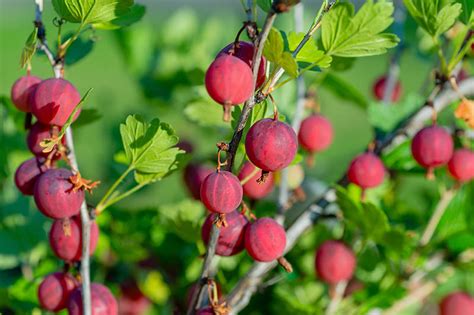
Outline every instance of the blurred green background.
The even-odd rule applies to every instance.
[[[90,88],[95,88],[84,108],[95,109],[101,117],[92,123],[74,129],[75,144],[81,172],[84,177],[101,181],[101,185],[88,200],[93,205],[123,169],[112,158],[121,148],[119,126],[129,114],[141,114],[150,120],[155,117],[172,125],[180,138],[193,144],[192,159],[214,164],[216,142],[230,139],[230,127],[220,122],[221,108],[208,100],[202,85],[204,72],[219,50],[233,40],[245,16],[239,1],[151,1],[137,1],[147,6],[147,12],[143,20],[126,29],[115,31],[97,31],[91,53],[72,65],[67,65],[65,75],[83,93]],[[149,313],[168,314],[182,309],[187,289],[199,274],[204,248],[199,236],[200,224],[204,217],[204,211],[199,203],[191,200],[182,180],[182,172],[178,171],[161,181],[146,188],[110,209],[98,219],[101,227],[100,243],[93,260],[92,271],[94,281],[106,282],[118,296],[120,284],[133,277],[155,306]],[[0,206],[0,314],[38,312],[35,290],[43,275],[62,268],[47,246],[47,232],[51,223],[39,214],[30,198],[23,197],[15,189],[12,177],[19,164],[30,156],[26,147],[21,115],[2,105],[1,112]],[[330,149],[317,156],[315,168],[306,169],[306,177],[332,183],[340,177],[355,154],[364,150],[374,133],[365,108],[347,98],[336,95],[345,92],[347,83],[360,93],[365,104],[372,101],[371,87],[375,79],[387,71],[390,55],[356,59],[350,68],[333,74],[347,82],[333,89],[318,88],[318,98],[323,113],[329,117],[335,128],[335,140]],[[308,235],[292,256],[297,266],[296,275],[287,276],[289,282],[280,284],[253,300],[253,314],[267,314],[272,310],[284,307],[299,313],[314,313],[317,309],[312,308],[322,297],[324,286],[314,280],[312,262],[315,245],[330,234],[328,227],[320,226]],[[33,1],[0,1],[0,95],[8,96],[12,83],[26,72],[18,66],[22,47],[31,30],[34,13]],[[416,226],[427,219],[438,193],[435,184],[424,181],[422,174],[400,175],[395,184],[402,189],[392,194],[390,219]],[[420,90],[434,63],[433,57],[419,52],[415,27],[407,27],[406,37],[414,41],[408,43],[400,62],[404,98],[416,103],[421,99],[414,96]],[[252,262],[244,253],[235,258],[221,259],[222,269],[217,278],[227,291]],[[275,94],[280,111],[291,118],[295,104],[295,86],[291,82]],[[32,73],[43,78],[53,76],[44,54],[33,57]],[[55,30],[52,21],[55,15],[50,2],[46,1],[44,19],[50,44],[54,46]],[[209,121],[197,123],[189,106],[200,102],[210,106],[202,107]],[[319,7],[319,1],[304,1],[306,11],[305,28],[309,25],[313,14]],[[287,13],[278,18],[277,27],[286,30],[293,30],[293,14]],[[274,196],[256,206],[261,213],[272,213],[275,208]],[[311,86],[321,74],[309,73],[305,82]],[[291,287],[296,287],[294,299],[287,296]],[[76,27],[66,24],[64,34]],[[85,48],[77,46],[71,50],[76,53]]]

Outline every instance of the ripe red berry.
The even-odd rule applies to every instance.
[[[243,194],[243,190],[239,180],[235,175],[230,172],[219,170],[221,171],[216,171],[207,176],[202,183],[200,193],[201,200],[209,211],[219,213],[229,213],[237,209],[242,201]]]
[[[376,99],[380,101],[382,101],[383,100],[386,87],[387,80],[386,76],[381,76],[383,77],[378,78],[374,84],[373,88],[373,92]],[[400,98],[400,97],[402,90],[400,81],[396,81],[391,97],[391,101],[393,102],[397,102]]]
[[[256,181],[261,177],[261,173],[257,171],[243,186],[243,194],[248,197],[252,199],[261,199],[265,197],[272,192],[274,185],[274,178],[272,173],[269,173],[265,180],[266,181],[258,182]],[[238,177],[241,181],[250,176],[255,170],[259,169],[250,162],[246,162],[243,166],[238,175]]]
[[[22,163],[18,168],[15,173],[15,183],[20,192],[21,192],[25,195],[33,195],[34,191],[34,187],[36,182],[40,175],[46,171],[47,167],[43,163],[45,159],[32,158]]]
[[[233,56],[237,57],[246,63],[250,67],[252,67],[253,61],[254,49],[254,45],[251,43],[243,41],[239,41],[235,47],[234,43],[231,43],[221,50],[217,56],[218,57],[224,54],[230,54],[230,52],[233,48]],[[266,78],[266,59],[262,56],[261,58],[256,85],[257,90],[264,82]]]
[[[244,248],[244,241],[245,229],[249,220],[244,215],[237,211],[233,211],[225,215],[226,219],[227,225],[220,228],[220,231],[216,248],[216,254],[220,256],[232,256],[241,252]],[[201,230],[201,236],[205,244],[208,244],[213,222],[217,219],[217,214],[214,213],[207,216]]]
[[[431,172],[433,168],[441,166],[449,162],[453,154],[453,148],[454,146],[453,141],[449,133],[443,128],[435,125],[421,129],[414,137],[412,141],[411,148],[412,154],[414,158],[422,167],[427,168]]]
[[[71,293],[80,283],[71,275],[67,273],[60,272],[56,272],[48,275],[43,280],[38,288],[38,299],[40,304],[43,309],[53,312],[57,312],[65,308],[69,297]]]
[[[51,125],[63,126],[81,99],[79,92],[76,89],[68,80],[52,78],[42,81],[36,88],[31,107],[31,111],[40,122]],[[79,114],[79,110],[74,118],[75,120]]]
[[[468,149],[459,149],[454,152],[452,157],[448,163],[448,168],[449,172],[454,178],[460,182],[466,182],[472,180],[474,177],[474,152]]]
[[[81,221],[79,216],[74,216],[74,217],[54,221],[49,232],[49,240],[51,248],[57,257],[66,261],[80,261],[82,254],[82,228]],[[96,249],[99,233],[98,227],[95,221],[91,223],[90,230],[90,254],[92,255]]]
[[[216,58],[209,67],[206,73],[205,80],[206,89],[211,97],[218,103],[224,106],[224,120],[227,121],[230,119],[230,112],[231,106],[237,105],[242,103],[249,98],[250,98],[253,92],[253,77],[251,69],[244,61],[234,56],[224,54]]]
[[[379,185],[383,182],[385,173],[385,168],[382,162],[378,156],[371,152],[367,152],[359,155],[353,159],[349,166],[348,173],[348,177],[349,181],[355,184],[364,189],[375,187]]]
[[[54,219],[58,219],[70,217],[79,213],[82,204],[84,200],[84,190],[73,191],[74,186],[69,179],[73,175],[72,171],[62,168],[59,169],[50,169],[43,173],[37,180],[34,191],[34,200],[39,210],[45,215]]]
[[[299,131],[298,136],[298,140],[300,145],[306,150],[311,153],[319,152],[327,149],[332,142],[333,138],[333,130],[331,122],[323,116],[318,114],[313,114],[302,121]]]
[[[344,243],[338,241],[330,240],[320,245],[316,252],[315,263],[316,272],[322,280],[330,284],[335,284],[341,281],[347,281],[352,278],[356,264],[356,259],[354,254],[351,249],[347,247]]]
[[[201,185],[205,178],[214,171],[212,168],[203,165],[191,163],[185,167],[184,172],[184,181],[189,191],[195,200],[200,200],[200,191]]]
[[[247,226],[245,234],[245,247],[248,253],[254,260],[262,262],[269,262],[279,258],[283,255],[284,250],[286,246],[286,234],[284,228],[277,222],[270,218],[260,218]]]
[[[140,315],[145,314],[150,307],[151,303],[149,299],[143,294],[135,282],[131,281],[124,283],[121,287],[121,295],[118,301],[119,314],[124,315]]]
[[[101,284],[95,283],[91,283],[91,315],[118,315],[118,310],[117,301],[108,288]],[[67,308],[69,315],[82,315],[83,313],[82,296],[81,291],[83,290],[79,287],[73,291],[68,302]]]
[[[43,152],[44,148],[40,144],[43,140],[52,137],[52,127],[49,125],[45,125],[39,122],[32,125],[28,133],[27,138],[27,145],[29,149],[34,155],[43,157],[47,158],[50,154],[50,152],[47,153]],[[58,159],[62,156],[58,153],[56,153],[51,156],[53,160],[54,159]],[[61,141],[64,146],[66,143],[66,139],[64,136]]]
[[[34,92],[37,86],[41,82],[41,78],[31,75],[27,75],[19,78],[13,85],[11,89],[11,99],[13,103],[20,111],[25,112],[30,112],[30,103],[29,101],[31,96]]]
[[[474,299],[466,293],[462,292],[454,292],[444,297],[440,304],[440,315],[474,315]]]
[[[264,171],[273,172],[285,168],[292,162],[297,151],[297,138],[295,132],[288,124],[269,118],[265,118],[255,123],[249,130],[247,134],[245,144],[246,152],[251,162],[256,166]]]

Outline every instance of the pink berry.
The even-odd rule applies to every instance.
[[[82,254],[82,228],[81,221],[79,216],[74,216],[74,217],[54,221],[49,232],[49,240],[51,248],[57,257],[66,261],[80,261]],[[90,254],[92,255],[96,249],[99,233],[98,227],[94,220],[91,225],[90,232]]]
[[[243,193],[242,187],[238,178],[230,172],[220,170],[222,171],[216,171],[207,176],[202,183],[200,193],[201,200],[209,211],[219,213],[229,213],[237,209],[242,201]]]
[[[15,173],[15,183],[20,192],[26,195],[33,195],[34,191],[34,187],[36,182],[40,175],[44,173],[48,169],[44,164],[44,159],[32,158],[22,163],[18,168]]]
[[[216,249],[216,254],[220,256],[232,256],[241,252],[244,248],[244,241],[245,229],[249,220],[244,215],[237,211],[233,211],[225,215],[227,225],[220,228],[220,232]],[[213,213],[213,214],[208,215],[202,227],[201,234],[203,240],[206,245],[208,244],[213,222],[217,219],[217,214]]]
[[[70,217],[79,213],[82,204],[84,200],[84,192],[82,189],[75,191],[73,190],[74,186],[69,179],[73,175],[72,171],[62,168],[59,169],[49,169],[37,179],[34,191],[34,200],[39,210],[45,215],[54,219],[58,219]]]
[[[460,182],[466,182],[472,180],[474,177],[474,152],[468,149],[459,149],[454,152],[452,157],[448,163],[448,168],[449,172],[454,178]]]
[[[383,182],[385,173],[385,168],[382,162],[378,156],[371,152],[367,152],[359,155],[353,159],[349,166],[348,173],[348,177],[349,181],[357,185],[363,189],[371,188],[375,187],[379,185]]]
[[[264,198],[265,197],[272,192],[274,185],[274,178],[272,173],[269,173],[265,180],[266,181],[258,182],[257,181],[261,176],[261,172],[256,172],[243,186],[243,194],[248,197],[255,200]],[[250,176],[255,170],[259,170],[250,162],[246,162],[243,166],[238,175],[238,177],[241,181]]]
[[[286,244],[286,234],[284,228],[277,222],[270,218],[260,218],[247,226],[245,234],[245,247],[249,255],[255,260],[261,262],[269,262],[279,258],[283,255]]]
[[[474,315],[474,299],[466,293],[462,292],[454,292],[444,297],[440,304],[440,315]]]
[[[316,271],[319,277],[324,281],[330,284],[335,284],[341,281],[347,281],[352,278],[356,264],[356,259],[354,254],[351,249],[347,247],[344,243],[338,241],[330,240],[320,245],[316,252],[315,265]]]
[[[30,102],[29,104],[30,97],[34,92],[36,88],[41,81],[41,78],[31,75],[27,75],[19,78],[13,85],[11,89],[11,98],[13,103],[20,111],[25,112],[30,112]]]
[[[297,138],[295,132],[288,124],[269,118],[265,118],[255,123],[249,130],[247,134],[245,144],[246,152],[251,162],[256,166],[264,171],[273,172],[287,167],[293,160],[297,151]]]
[[[435,125],[421,129],[414,137],[412,141],[411,148],[412,154],[414,158],[421,166],[430,170],[448,163],[452,156],[454,145],[451,136],[444,128]]]
[[[119,314],[124,315],[140,315],[145,314],[150,307],[151,303],[149,299],[143,294],[135,282],[131,281],[121,285],[121,295],[118,301]]]
[[[313,114],[302,121],[298,135],[298,140],[300,145],[306,150],[311,153],[323,151],[323,150],[327,149],[332,142],[333,138],[333,130],[331,122],[323,116],[318,114]]]
[[[51,125],[63,126],[81,99],[79,92],[76,89],[68,80],[52,78],[43,81],[37,86],[31,106],[31,111],[40,122]],[[79,110],[74,118],[75,120],[79,114]]]
[[[184,181],[189,191],[194,199],[200,200],[200,190],[202,183],[206,177],[214,171],[212,168],[203,165],[191,163],[185,167],[184,172]]]
[[[253,95],[253,77],[251,69],[245,62],[238,58],[230,55],[224,54],[216,58],[209,67],[206,73],[205,80],[206,89],[211,97],[218,103],[224,106],[224,121],[230,121],[230,109],[231,107],[242,103]]]
[[[37,123],[33,124],[28,132],[27,139],[27,145],[29,149],[35,156],[48,157],[50,154],[50,152],[47,153],[43,152],[44,148],[39,144],[44,140],[48,138],[52,138],[52,127],[48,125],[45,125],[39,122],[35,122]],[[58,159],[62,156],[58,153],[56,153],[51,156],[53,160],[54,159]],[[64,136],[61,141],[64,146],[66,143],[66,139]]]
[[[40,304],[42,308],[51,312],[57,312],[63,310],[66,306],[69,297],[72,291],[77,287],[78,287],[79,283],[73,276],[67,273],[60,272],[56,272],[48,275],[43,280],[38,288],[38,299]]]
[[[384,99],[385,88],[386,90],[387,77],[385,76],[381,76],[383,77],[378,78],[374,84],[373,88],[373,92],[376,99],[380,101]],[[402,90],[400,81],[396,81],[392,94],[391,99],[392,102],[396,102],[400,99],[401,91]]]
[[[217,56],[218,57],[224,54],[229,54],[233,47],[233,56],[237,57],[246,63],[250,67],[252,67],[253,61],[254,49],[254,45],[251,43],[243,41],[239,41],[237,46],[234,46],[234,43],[231,43],[221,50]],[[261,58],[256,85],[257,90],[264,82],[266,78],[266,59],[262,56]]]
[[[101,284],[95,283],[91,283],[91,315],[118,315],[118,310],[117,301],[108,288]],[[69,315],[83,315],[82,296],[82,289],[79,287],[73,291],[70,297],[67,307]]]

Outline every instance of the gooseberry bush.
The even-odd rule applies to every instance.
[[[70,314],[317,314],[474,314],[474,133],[474,78],[469,77],[473,59],[474,7],[469,1],[402,0],[397,2],[368,0],[356,6],[349,1],[322,0],[318,5],[292,0],[242,0],[241,23],[226,17],[220,27],[185,10],[174,13],[160,29],[145,25],[146,7],[131,0],[52,0],[52,6],[36,0],[33,29],[21,51],[19,79],[12,81],[10,96],[1,96],[2,113],[13,135],[2,149],[6,170],[0,179],[2,189],[14,182],[18,203],[0,200],[7,210],[0,217],[0,242],[7,248],[25,236],[33,240],[17,252],[0,251],[0,276],[9,274],[0,289],[7,299],[0,298],[0,313],[62,312]],[[101,87],[78,84],[74,80],[75,63],[84,58],[98,58],[93,49],[111,32],[128,74],[152,110],[128,107],[119,127],[109,131],[120,136],[121,144],[105,142],[106,122],[114,113],[114,97],[121,98],[121,87],[116,85],[100,114],[93,107]],[[105,158],[109,173],[87,171],[97,160],[88,143],[100,139],[99,152],[113,152]],[[105,123],[81,145],[75,146],[75,140],[99,119]],[[424,64],[423,71],[414,73],[404,62],[405,57]],[[19,147],[30,152],[14,162],[11,151]],[[147,115],[157,113],[178,128]],[[370,67],[379,69],[370,80],[366,73]],[[44,75],[38,70],[45,64],[50,72]],[[364,81],[368,81],[366,92],[360,91]]]

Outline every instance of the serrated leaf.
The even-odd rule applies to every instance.
[[[201,126],[208,127],[213,127],[211,126],[220,127],[228,126],[228,124],[222,120],[223,114],[223,110],[222,106],[217,105],[214,103],[209,102],[205,100],[199,100],[191,103],[187,105],[184,111],[185,116],[191,121]],[[233,110],[234,113],[239,107],[235,107]]]
[[[116,19],[128,13],[134,2],[134,0],[52,0],[54,9],[55,9],[59,16],[67,21],[75,23],[90,24],[105,23]]]
[[[98,29],[111,30],[117,29],[129,26],[141,20],[146,12],[146,7],[139,4],[134,4],[128,12],[113,20],[109,22],[97,23],[93,24],[94,28]]]
[[[127,117],[125,124],[121,124],[120,131],[125,152],[125,154],[130,165],[136,172],[135,179],[140,183],[154,182],[162,178],[177,168],[179,155],[185,153],[175,146],[179,140],[171,126],[162,122],[158,119],[154,119],[150,122],[146,122],[143,118],[137,115],[132,115]]]
[[[276,28],[272,28],[269,33],[268,37],[264,45],[263,54],[267,60],[274,63],[278,63],[284,51],[284,42],[282,34]]]
[[[458,16],[460,15],[462,7],[461,4],[456,3],[456,4],[447,5],[442,8],[439,12],[436,18],[436,35],[441,35],[453,26]]]
[[[360,106],[364,108],[368,107],[368,101],[364,95],[354,86],[352,84],[341,77],[329,71],[324,78],[320,86],[329,90],[336,95],[345,100],[351,101]]]
[[[362,205],[363,209],[366,227],[366,235],[376,241],[380,241],[383,237],[385,233],[389,230],[389,226],[388,219],[386,215],[380,208],[375,205],[371,203],[363,203]]]
[[[355,15],[353,5],[348,3],[340,3],[333,8],[329,13],[325,15],[322,21],[322,41],[324,49],[328,55],[344,57],[357,57],[377,55],[384,53],[390,48],[395,47],[399,40],[396,35],[387,33],[382,33],[393,21],[392,15],[393,11],[393,4],[385,1],[379,1],[376,3],[370,0],[363,5]]]
[[[457,17],[460,15],[462,6],[458,3],[454,4],[447,3],[443,6],[443,2],[438,0],[404,0],[404,3],[408,11],[420,27],[421,27],[432,36],[437,36],[448,30],[454,23]]]
[[[35,27],[28,37],[23,48],[20,60],[20,67],[23,68],[28,64],[30,63],[31,59],[35,53],[36,52],[37,40],[37,35],[38,29]]]

